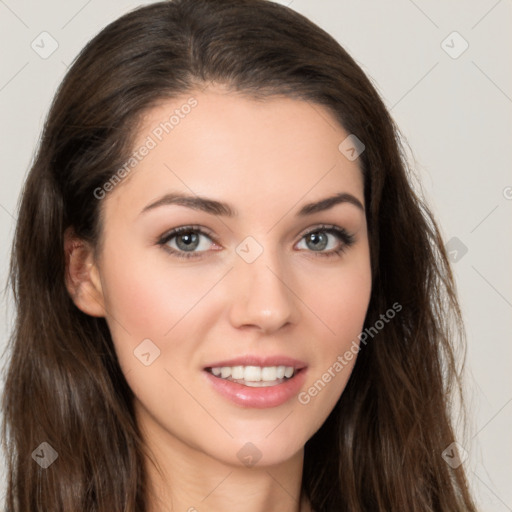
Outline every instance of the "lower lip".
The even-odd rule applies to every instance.
[[[300,390],[304,383],[306,375],[306,368],[301,368],[292,378],[274,386],[262,387],[251,387],[216,377],[208,371],[204,370],[205,375],[216,391],[236,404],[244,407],[255,408],[269,408],[278,406],[283,404],[299,393]]]

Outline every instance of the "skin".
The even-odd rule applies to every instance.
[[[202,370],[208,363],[247,354],[291,356],[308,363],[307,378],[302,390],[307,390],[346,351],[361,332],[370,297],[371,278],[368,236],[364,211],[348,201],[303,218],[295,215],[303,205],[345,191],[364,203],[363,177],[357,160],[349,161],[337,147],[348,135],[324,107],[281,96],[256,101],[216,86],[204,90],[162,103],[148,112],[139,130],[135,147],[142,145],[152,129],[193,96],[199,103],[136,167],[134,171],[101,201],[104,214],[102,251],[94,257],[92,248],[67,234],[65,247],[69,254],[67,286],[77,306],[89,315],[106,317],[123,372],[134,394],[137,419],[154,461],[146,463],[153,494],[150,511],[201,511],[294,512],[311,510],[301,495],[304,445],[325,421],[344,389],[356,358],[351,361],[305,406],[295,397],[282,405],[264,409],[242,407],[221,396],[209,385]],[[177,205],[164,205],[141,214],[143,208],[168,192],[180,192],[225,201],[239,212],[231,219]],[[191,225],[204,226],[215,238],[202,235],[197,258],[178,258],[155,241],[172,228]],[[328,233],[328,247],[319,250],[304,233],[324,223],[343,227],[355,240],[342,254],[325,257],[320,255],[344,244],[336,236]],[[254,262],[248,264],[235,250],[247,236],[252,236],[264,250]],[[143,339],[151,339],[161,354],[147,367],[133,353]],[[261,451],[261,460],[249,468],[236,455],[248,441]],[[179,251],[176,237],[166,244]]]

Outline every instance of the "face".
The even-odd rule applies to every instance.
[[[104,311],[123,373],[135,396],[135,407],[142,430],[157,444],[187,447],[204,456],[235,465],[247,464],[247,456],[259,458],[258,464],[276,464],[297,454],[328,417],[343,391],[356,359],[342,357],[348,350],[354,355],[370,298],[371,277],[362,174],[357,161],[348,159],[338,148],[348,135],[323,107],[288,98],[274,97],[259,102],[216,87],[161,104],[146,115],[135,146],[140,160],[125,180],[101,198],[104,217],[102,250],[96,263]],[[166,124],[177,109],[175,118]]]

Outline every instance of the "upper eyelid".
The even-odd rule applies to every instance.
[[[209,237],[213,240],[216,238],[212,231],[202,226],[188,225],[183,225],[185,226],[180,226],[169,230],[165,232],[161,235],[157,237],[157,241],[168,240],[180,234],[180,233],[189,231],[198,232],[205,235]]]

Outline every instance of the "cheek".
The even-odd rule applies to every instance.
[[[105,302],[108,313],[114,320],[114,324],[119,324],[136,337],[163,336],[194,307],[215,281],[216,275],[198,267],[181,267],[167,259],[165,253],[156,248],[137,248],[123,247],[110,253],[109,260],[105,262],[104,269],[105,284],[104,291]]]
[[[330,334],[324,338],[326,342],[323,347],[327,351],[345,351],[344,347],[357,337],[362,329],[370,299],[371,291],[371,271],[367,246],[362,246],[358,251],[352,253],[336,267],[317,269],[314,275],[314,281],[308,280],[303,282],[303,294],[311,308],[318,318]]]
[[[213,322],[212,318],[219,318],[213,313],[222,306],[211,299],[209,293],[226,269],[197,266],[181,266],[167,259],[167,255],[154,249],[122,247],[115,251],[111,244],[108,262],[103,265],[104,279],[104,294],[109,326],[119,362],[134,388],[138,388],[137,376],[143,373],[143,380],[149,384],[150,377],[135,356],[145,347],[143,353],[151,352],[159,355],[150,368],[179,368],[184,360],[190,364],[197,356],[206,332]],[[155,381],[150,387],[157,386]]]
[[[335,276],[328,282],[324,283],[324,291],[318,291],[315,295],[315,304],[325,323],[333,335],[333,338],[341,341],[348,336],[352,336],[358,334],[363,324],[369,302],[371,287],[370,280],[364,275],[358,275],[351,272],[346,274],[341,272],[339,276]]]
[[[315,364],[309,368],[309,375],[306,383],[298,398],[299,405],[309,417],[315,419],[309,426],[309,436],[313,435],[331,412],[346,386],[356,361],[360,346],[359,336],[362,331],[371,293],[371,271],[367,251],[362,251],[335,272],[329,271],[329,275],[317,273],[315,281],[319,286],[303,288],[308,295],[309,303],[313,305],[312,309],[320,320],[310,325],[316,325],[314,338],[318,340],[315,346]]]

